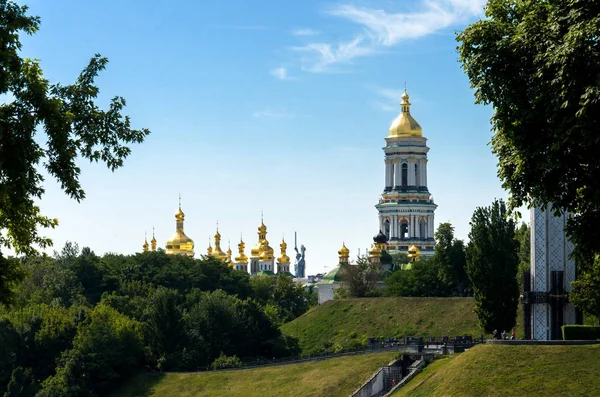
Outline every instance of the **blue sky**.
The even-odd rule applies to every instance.
[[[405,81],[412,101],[412,113],[422,126],[429,145],[429,189],[438,205],[436,223],[451,221],[459,238],[467,238],[471,214],[477,206],[489,205],[495,197],[507,197],[496,175],[496,160],[489,149],[491,108],[474,104],[473,92],[457,60],[455,33],[483,16],[483,1],[458,0],[400,1],[228,1],[106,0],[99,2],[72,0],[30,0],[30,12],[43,18],[38,35],[24,38],[23,56],[40,58],[47,79],[65,84],[72,82],[94,52],[109,57],[110,63],[97,82],[102,90],[98,102],[105,106],[113,95],[125,96],[134,128],[148,127],[152,133],[143,144],[135,146],[124,167],[113,174],[101,165],[82,162],[82,182],[88,198],[79,204],[67,198],[53,181],[46,181],[47,192],[40,206],[46,215],[60,218],[59,228],[47,232],[58,250],[68,239],[99,252],[133,253],[141,249],[145,230],[150,234],[154,225],[160,247],[173,232],[179,192],[186,217],[185,232],[196,241],[196,253],[203,253],[218,223],[225,245],[230,238],[233,252],[242,232],[248,249],[255,244],[262,210],[269,240],[277,253],[283,234],[293,250],[293,234],[307,247],[307,271],[312,274],[337,265],[337,249],[345,241],[353,257],[370,245],[378,225],[375,206],[384,186],[383,147],[390,123],[399,112],[400,93]]]

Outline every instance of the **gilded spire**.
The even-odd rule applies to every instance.
[[[151,250],[154,252],[156,252],[157,246],[157,240],[155,238],[155,234],[154,225],[153,228],[151,243]]]
[[[227,260],[227,263],[231,266],[233,266],[232,257],[232,252],[230,244],[230,240],[228,240]]]
[[[221,236],[218,230],[218,222],[217,224],[217,230],[214,236],[214,248],[212,251],[212,256],[223,261],[225,261],[227,257],[225,252],[223,252],[220,246],[221,238]]]
[[[191,256],[194,256],[194,250],[193,252],[194,245],[193,240],[187,236],[184,232],[184,214],[181,208],[181,195],[179,195],[179,204],[178,209],[175,215],[176,223],[176,230],[174,235],[167,241],[166,246],[166,254],[179,254]]]
[[[349,250],[345,245],[345,243],[343,243],[343,244],[339,251],[338,252],[339,256],[339,260],[340,264],[348,264],[349,262],[349,255],[350,251]]]
[[[405,86],[404,92],[401,97],[401,113],[393,122],[389,130],[389,134],[388,138],[407,137],[413,136],[422,137],[422,128],[410,113],[410,108],[411,104],[409,101],[409,97]]]
[[[209,235],[208,240],[209,242],[207,250],[207,255],[212,255],[213,249],[211,245],[211,242],[210,237]]]
[[[145,238],[143,246],[143,252],[148,252],[149,248],[149,246],[147,240],[147,235],[145,231]]]
[[[287,244],[283,238],[282,241],[280,245],[281,253],[280,257],[277,260],[279,264],[287,264],[290,262],[290,258],[286,255]]]
[[[242,239],[243,238],[240,238],[240,242],[238,244],[239,255],[235,258],[236,263],[240,263],[247,264],[248,262],[248,258],[245,254],[244,252],[245,248],[245,244]]]

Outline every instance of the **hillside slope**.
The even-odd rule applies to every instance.
[[[259,396],[264,397],[287,396],[294,397],[347,396],[359,387],[380,367],[392,361],[398,353],[389,352],[349,356],[320,361],[251,369],[208,372],[151,374],[147,373],[141,374],[132,380],[111,397],[144,397],[157,396],[164,397],[221,396],[236,397]]]
[[[519,346],[497,345],[479,345],[469,351],[434,362],[405,386],[394,393],[393,397],[450,396],[588,396],[600,395],[600,345],[574,346]]]
[[[417,298],[399,297],[397,298],[369,298],[333,300],[318,306],[293,321],[282,326],[281,330],[286,334],[297,337],[305,354],[327,351],[336,351],[365,345],[367,337],[450,336],[470,334],[477,338],[484,332],[479,326],[474,311],[475,303],[473,298]]]

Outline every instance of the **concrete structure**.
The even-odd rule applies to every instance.
[[[549,340],[562,338],[561,326],[567,324],[575,324],[577,320],[576,310],[568,300],[568,294],[571,290],[571,282],[575,280],[576,274],[576,268],[574,260],[570,257],[574,247],[567,237],[565,231],[565,227],[568,216],[567,212],[555,217],[551,208],[544,210],[539,207],[531,209],[531,267],[530,272],[524,274],[523,308],[524,312],[524,339]]]

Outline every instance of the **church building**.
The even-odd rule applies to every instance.
[[[437,206],[430,195],[427,185],[427,154],[429,150],[421,127],[411,115],[409,97],[405,88],[401,103],[401,113],[393,122],[389,130],[389,134],[385,139],[387,145],[383,148],[385,155],[385,188],[376,207],[378,211],[380,229],[388,239],[387,244],[390,252],[408,252],[410,246],[416,246],[420,251],[420,256],[432,256],[435,250],[434,229],[434,213]]]

